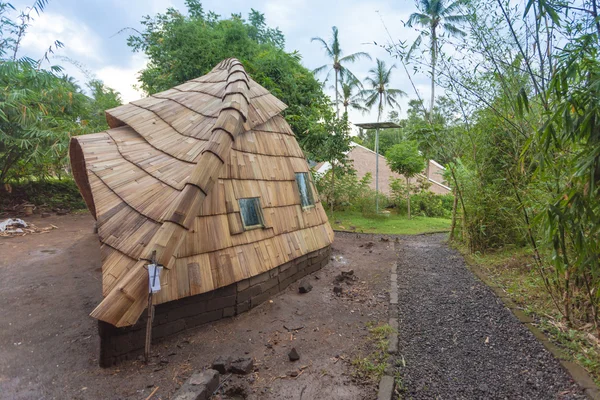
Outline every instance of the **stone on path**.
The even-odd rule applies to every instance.
[[[228,371],[235,374],[246,375],[252,372],[254,366],[252,358],[240,358],[233,361]]]
[[[172,399],[175,400],[209,400],[219,385],[219,372],[213,369],[209,369],[201,372],[194,373],[181,388],[177,391]]]
[[[296,361],[300,359],[300,357],[296,349],[294,348],[293,347],[289,353],[288,352],[288,356],[291,362]]]
[[[311,291],[313,287],[307,280],[302,280],[299,285],[299,293],[307,293]]]
[[[212,364],[212,369],[216,370],[221,374],[225,374],[230,367],[232,360],[233,359],[229,356],[225,357],[226,356],[219,356]]]

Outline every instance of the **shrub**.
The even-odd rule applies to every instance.
[[[53,179],[42,181],[31,181],[24,183],[15,183],[8,185],[0,189],[0,210],[5,210],[24,203],[35,204],[38,208],[53,209],[68,209],[72,210],[81,209],[85,209],[86,205],[81,196],[78,188],[73,179]]]
[[[436,217],[450,218],[453,204],[453,194],[442,195],[438,195],[431,192],[428,189],[430,185],[423,180],[419,180],[416,184],[411,184],[410,189],[413,194],[411,196],[411,202],[412,214],[417,216]],[[391,206],[396,208],[399,215],[406,215],[407,211],[407,188],[405,182],[399,179],[393,179],[390,185],[391,194],[390,198]]]
[[[342,174],[339,172],[343,170],[336,168],[335,185],[335,195],[332,194],[331,185],[331,173],[329,171],[324,174],[314,174],[315,183],[320,195],[321,200],[325,203],[327,210],[330,201],[334,200],[335,209],[341,211],[347,210],[360,212],[365,216],[376,215],[376,192],[369,187],[372,177],[368,172],[364,177],[359,180],[354,171],[346,171]],[[388,207],[388,199],[383,193],[379,193],[379,206],[380,210]]]

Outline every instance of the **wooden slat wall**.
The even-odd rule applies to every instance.
[[[95,207],[103,256],[103,294],[107,295],[129,271],[135,268],[146,247],[166,219],[178,218],[172,208],[177,201],[181,202],[183,189],[191,182],[207,195],[177,250],[174,262],[163,272],[163,288],[155,298],[157,304],[209,291],[261,273],[305,254],[327,246],[333,241],[333,234],[313,184],[315,207],[302,209],[294,173],[309,171],[308,165],[291,129],[280,114],[286,106],[250,78],[247,94],[235,92],[241,83],[231,78],[232,74],[245,78],[245,72],[227,61],[209,74],[148,98],[109,111],[107,116],[112,129],[105,132],[75,138],[84,164]],[[247,128],[234,142],[221,140],[208,145],[208,139],[223,107],[244,107],[245,101],[241,96],[249,97]],[[247,197],[260,197],[266,228],[245,231],[242,224],[238,200]],[[213,158],[225,156],[225,165],[214,183],[203,181],[201,176],[192,177],[198,158],[207,149]],[[119,323],[129,324],[139,310],[129,309]],[[197,192],[187,190],[191,197]]]

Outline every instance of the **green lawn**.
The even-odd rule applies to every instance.
[[[329,214],[329,220],[332,227],[336,230],[364,233],[393,234],[417,234],[434,232],[449,231],[451,222],[449,219],[440,218],[414,217],[410,220],[403,216],[392,214],[388,216],[370,217],[365,217],[359,212],[347,212],[335,211],[333,215]]]

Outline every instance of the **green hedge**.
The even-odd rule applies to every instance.
[[[67,209],[72,210],[85,209],[86,205],[73,179],[56,180],[34,181],[10,184],[10,193],[8,190],[8,185],[0,189],[0,211],[10,209],[15,206],[26,203],[35,204],[38,208],[51,210],[60,209]]]

